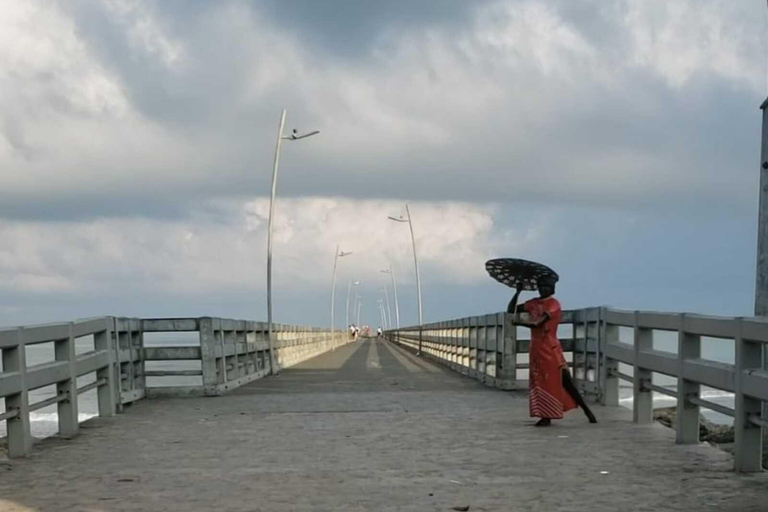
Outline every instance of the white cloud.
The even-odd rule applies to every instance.
[[[4,0],[0,24],[0,285],[7,298],[18,292],[74,296],[147,293],[218,297],[264,289],[267,200],[276,126],[281,107],[289,108],[288,128],[321,129],[321,136],[284,147],[275,242],[275,285],[325,290],[329,283],[334,246],[355,252],[340,265],[341,278],[375,276],[391,257],[404,284],[413,278],[408,227],[387,221],[385,216],[404,213],[401,198],[411,198],[424,281],[435,283],[479,284],[487,281],[482,264],[490,256],[541,254],[542,236],[558,232],[564,219],[540,214],[553,204],[611,204],[620,209],[667,206],[684,210],[697,201],[703,208],[742,208],[753,203],[759,105],[764,91],[764,5],[713,0],[583,2],[501,1],[476,6],[461,24],[393,24],[371,34],[354,57],[311,46],[293,26],[276,24],[258,4],[234,1],[178,4],[130,0],[66,3],[37,0]],[[510,232],[500,204],[519,204],[524,199],[539,215]],[[571,239],[579,247],[594,231],[590,225]]]
[[[765,87],[764,55],[765,51],[764,27],[765,23],[764,13],[765,5],[760,5],[760,10],[754,9],[745,2],[737,2],[718,0],[709,2],[649,0],[641,2],[626,1],[624,9],[625,13],[622,22],[630,37],[631,44],[630,63],[651,68],[676,88],[681,89],[698,73],[713,73],[745,87],[760,91]]]
[[[0,223],[0,287],[9,291],[57,293],[64,291],[83,294],[95,291],[101,293],[118,287],[132,293],[136,291],[187,294],[263,289],[264,283],[268,200],[258,199],[248,203],[219,202],[208,206],[208,213],[194,212],[191,220],[161,221],[142,219],[108,219],[93,221],[51,223],[18,221]],[[274,269],[277,286],[322,289],[329,284],[335,246],[354,253],[340,264],[340,276],[379,279],[378,271],[391,261],[403,283],[413,280],[411,243],[407,225],[388,221],[386,216],[404,214],[403,203],[388,201],[359,201],[337,198],[280,199],[275,224]],[[500,232],[492,226],[495,208],[456,203],[413,203],[411,207],[422,271],[430,282],[470,283],[485,279],[483,263],[498,250],[529,247],[536,241],[529,233]]]

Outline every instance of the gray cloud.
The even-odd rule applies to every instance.
[[[182,215],[210,196],[244,197],[267,194],[277,117],[282,106],[289,106],[289,126],[322,129],[322,136],[285,148],[281,195],[331,195],[483,201],[558,201],[637,208],[650,203],[690,206],[714,200],[738,209],[753,200],[754,162],[759,127],[760,78],[749,78],[759,60],[747,56],[764,37],[752,16],[758,10],[713,2],[686,4],[696,16],[677,25],[663,3],[652,2],[639,9],[623,2],[439,2],[297,2],[73,3],[61,14],[74,25],[77,45],[61,44],[72,65],[5,79],[20,100],[6,105],[1,129],[10,146],[4,165],[1,216],[62,218],[128,214],[156,216]],[[691,37],[706,38],[718,31],[731,42],[686,47]],[[56,25],[47,34],[52,44],[60,43]],[[688,30],[692,35],[669,36],[665,31]],[[92,141],[74,135],[93,131]]]

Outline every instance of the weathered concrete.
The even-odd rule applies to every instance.
[[[41,443],[28,459],[18,459],[0,467],[0,510],[156,511],[443,510],[469,505],[471,510],[526,511],[624,511],[699,510],[764,511],[768,505],[768,476],[760,473],[748,476],[733,474],[729,455],[707,445],[675,445],[673,432],[658,424],[632,425],[629,410],[595,408],[601,424],[591,425],[576,411],[551,429],[532,428],[525,393],[496,391],[419,359],[385,343],[367,341],[348,345],[218,398],[162,399],[138,402],[116,418],[98,418],[82,425],[82,435],[69,441],[54,439]]]

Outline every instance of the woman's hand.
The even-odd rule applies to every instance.
[[[517,288],[515,293],[508,305],[507,312],[510,313],[516,313],[518,308],[518,299],[522,291],[523,291],[522,288]]]

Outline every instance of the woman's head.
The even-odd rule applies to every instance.
[[[537,286],[541,298],[546,298],[550,296],[554,295],[556,286],[557,278],[550,276],[541,276],[537,281]]]

